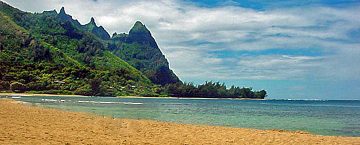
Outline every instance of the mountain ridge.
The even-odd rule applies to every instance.
[[[67,15],[63,9],[59,14],[54,11],[45,11],[42,13],[35,13],[35,14],[23,12],[0,1],[0,20],[2,25],[0,27],[0,46],[1,50],[0,61],[2,64],[0,68],[0,90],[12,90],[18,92],[28,91],[44,93],[50,93],[90,95],[110,96],[129,95],[146,95],[157,96],[156,92],[157,88],[150,80],[139,71],[120,58],[114,55],[109,51],[104,43],[93,35],[77,27],[76,22],[70,15]],[[64,18],[72,18],[65,21]]]
[[[166,59],[164,55],[159,48],[156,42],[151,33],[143,23],[137,20],[130,30],[128,34],[124,33],[118,34],[115,32],[111,38],[108,32],[101,26],[97,26],[96,22],[94,17],[91,17],[90,22],[83,25],[79,24],[77,20],[73,20],[72,16],[66,14],[64,6],[62,7],[59,13],[59,17],[66,21],[71,23],[80,29],[84,30],[91,33],[108,43],[108,48],[116,55],[127,62],[134,67],[139,70],[143,73],[155,84],[164,85],[173,83],[177,83],[181,82],[174,72],[170,69],[168,60]],[[62,16],[65,15],[66,17]]]

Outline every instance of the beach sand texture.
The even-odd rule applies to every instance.
[[[105,117],[84,113],[69,112],[60,110],[42,108],[24,104],[8,99],[0,99],[0,144],[96,144],[169,144],[173,145],[196,144],[270,144],[278,145],[287,144],[295,145],[314,144],[332,145],[330,144],[360,145],[360,137],[343,137],[314,135],[302,132],[294,132],[274,130],[262,130],[237,128],[219,127],[199,125],[188,125],[155,121],[143,120],[119,119],[114,119],[110,117]]]

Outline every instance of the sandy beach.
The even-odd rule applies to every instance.
[[[28,97],[41,96],[39,97],[48,96],[57,96],[72,97],[88,97],[90,96],[75,95],[71,95],[55,94],[42,94],[26,93],[0,93],[0,96],[16,97],[18,96],[21,97]]]
[[[249,129],[194,125],[188,125],[155,121],[143,120],[119,119],[114,119],[110,117],[105,117],[84,113],[69,112],[60,110],[43,108],[7,99],[0,99],[0,144],[272,144],[276,145],[287,144],[321,144],[328,145],[333,144],[356,145],[360,145],[360,137],[347,137],[325,136],[315,135],[303,132],[295,132],[276,130],[263,130]]]

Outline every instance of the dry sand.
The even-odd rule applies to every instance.
[[[48,96],[56,96],[71,97],[87,97],[89,96],[75,95],[68,95],[52,94],[41,94],[25,93],[0,93],[0,96],[11,97],[15,96],[28,97],[41,96],[39,97]]]
[[[90,114],[70,112],[52,109],[47,109],[29,105],[25,105],[15,101],[6,99],[0,99],[0,144],[95,144],[170,144],[174,145],[179,144],[272,144],[276,145],[287,144],[295,145],[296,144],[322,144],[326,145],[337,144],[351,145],[352,144],[360,145],[360,137],[342,137],[313,135],[302,132],[296,132],[269,130],[262,130],[235,128],[194,125],[189,125],[143,120],[117,119],[113,119],[109,117],[103,117]]]

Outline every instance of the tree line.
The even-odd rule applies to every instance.
[[[228,89],[224,83],[223,83],[210,81],[200,85],[195,85],[192,83],[181,83],[169,84],[165,86],[165,91],[169,96],[178,97],[191,97],[212,98],[248,98],[259,99],[263,99],[267,96],[267,92],[264,90],[257,91],[253,91],[252,88],[238,87],[232,86]]]

